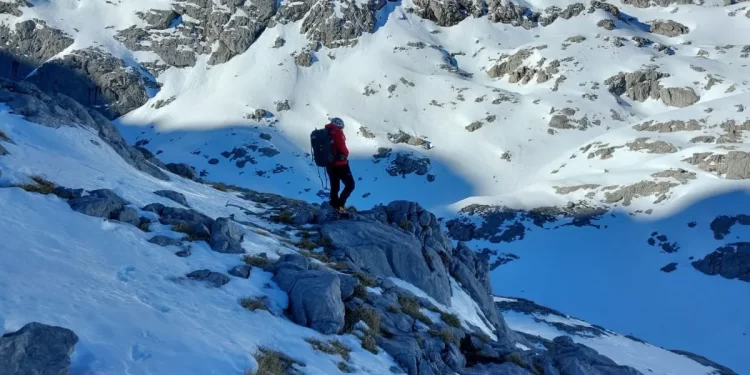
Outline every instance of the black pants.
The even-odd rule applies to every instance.
[[[348,164],[346,165],[335,166],[330,166],[326,168],[330,183],[330,204],[334,207],[344,207],[347,200],[353,191],[355,186],[355,182]],[[340,184],[342,181],[344,185],[344,188],[339,197]]]

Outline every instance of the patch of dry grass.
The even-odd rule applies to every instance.
[[[53,194],[56,187],[56,185],[52,182],[42,176],[38,175],[34,175],[29,178],[35,183],[27,184],[14,185],[28,192],[37,193],[45,195]]]
[[[263,310],[268,311],[268,307],[264,301],[256,298],[242,298],[239,302],[242,307],[250,311]]]

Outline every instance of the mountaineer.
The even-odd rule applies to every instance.
[[[329,204],[340,213],[346,214],[345,205],[347,200],[355,188],[355,182],[348,161],[349,151],[346,145],[346,138],[343,131],[344,127],[344,121],[335,116],[323,129],[316,129],[311,134],[311,142],[313,158],[317,166],[321,167],[325,167],[330,183],[330,197]],[[339,196],[340,184],[344,183],[344,188]]]

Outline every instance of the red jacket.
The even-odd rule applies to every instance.
[[[332,140],[332,151],[334,156],[334,160],[333,165],[338,166],[343,165],[347,165],[348,161],[349,151],[346,145],[344,132],[339,128],[333,124],[329,124],[324,127],[330,132]],[[339,160],[340,154],[347,158],[343,160]]]

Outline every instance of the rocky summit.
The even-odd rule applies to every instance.
[[[323,0],[280,1],[214,0],[45,1],[7,0],[0,2],[0,306],[0,374],[237,374],[584,375],[641,374],[728,375],[749,373],[750,325],[745,317],[750,289],[750,116],[748,4],[731,0],[596,0],[559,2],[500,0]],[[342,120],[354,190],[341,214],[329,205],[332,184],[327,172],[314,164],[309,136],[336,118]]]

